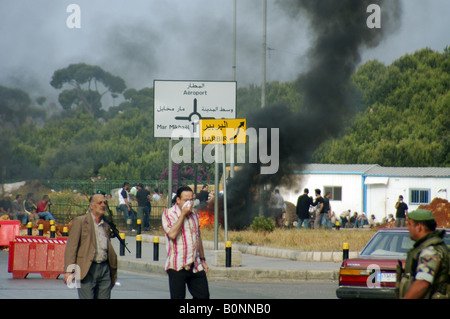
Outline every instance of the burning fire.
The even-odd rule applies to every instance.
[[[206,226],[213,225],[214,223],[214,211],[208,210],[209,209],[204,209],[199,211],[199,224],[200,228],[202,228]]]

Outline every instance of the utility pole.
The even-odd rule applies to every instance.
[[[236,47],[237,25],[237,0],[234,0],[233,24],[233,51],[232,80],[236,82]],[[230,179],[234,178],[234,155],[235,157],[234,152],[235,148],[234,144],[228,149],[230,150],[229,154],[230,158]],[[226,171],[223,173],[226,174]]]
[[[266,103],[265,99],[266,87],[266,60],[267,44],[266,40],[267,26],[267,0],[264,0],[263,5],[263,30],[262,53],[262,72],[261,95],[261,108],[264,108]],[[259,216],[264,216],[263,205],[263,201],[262,201],[264,189],[264,185],[259,185],[258,189],[259,195]]]
[[[266,58],[267,44],[266,40],[267,18],[267,0],[264,0],[263,9],[263,31],[262,52],[262,78],[261,99],[261,108],[265,108],[265,95],[266,91],[265,87],[266,81]]]

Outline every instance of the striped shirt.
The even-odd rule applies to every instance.
[[[169,268],[178,271],[193,264],[193,273],[204,270],[200,259],[199,242],[200,237],[199,222],[199,215],[195,210],[188,216],[184,220],[183,225],[175,240],[170,239],[168,235],[167,235],[171,228],[177,221],[181,214],[181,210],[176,203],[170,208],[165,210],[162,216],[162,225],[163,229],[166,234],[166,244],[167,254],[168,254],[165,266],[166,272]]]

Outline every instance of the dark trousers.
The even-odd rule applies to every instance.
[[[80,299],[110,299],[111,291],[111,280],[109,266],[107,261],[103,263],[92,263],[88,273],[84,279],[80,283],[80,287],[78,290],[78,294]]]
[[[167,271],[169,278],[169,286],[171,299],[185,299],[186,295],[186,285],[194,299],[209,299],[209,290],[208,286],[207,277],[205,271],[201,271],[196,273],[193,272],[192,267],[189,271],[184,269],[178,271],[171,269]]]

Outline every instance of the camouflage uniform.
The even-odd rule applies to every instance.
[[[418,263],[417,265],[415,279],[418,280],[423,280],[433,284],[434,278],[438,272],[440,263],[443,258],[442,253],[438,249],[433,246],[428,246],[423,249],[419,255]]]
[[[413,247],[408,253],[405,268],[401,275],[399,286],[399,297],[402,298],[409,289],[415,280],[422,280],[431,284],[423,298],[450,298],[449,288],[450,290],[449,279],[449,261],[450,255],[447,247],[442,239],[445,234],[445,230],[431,232],[422,238],[416,241]],[[416,216],[412,212],[410,215]]]

